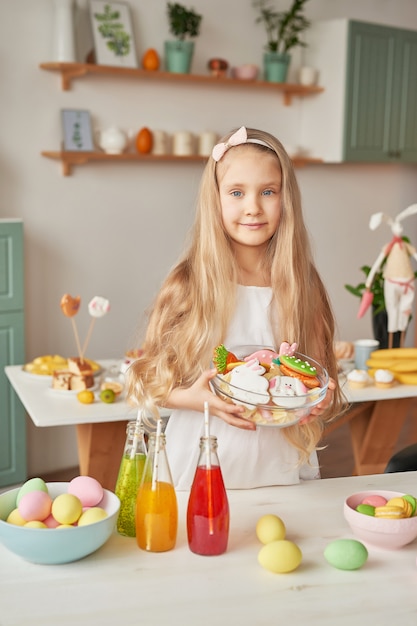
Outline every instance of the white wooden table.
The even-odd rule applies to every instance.
[[[136,418],[136,410],[123,399],[111,404],[98,402],[88,405],[80,404],[75,395],[63,397],[50,389],[51,382],[38,377],[28,376],[22,369],[21,365],[5,367],[6,374],[34,424],[39,427],[70,425],[76,425],[80,473],[96,477],[105,488],[114,489],[126,434],[125,430],[127,421]],[[417,386],[397,385],[387,390],[381,390],[373,386],[358,390],[351,390],[346,383],[343,388],[348,402],[352,404],[349,411],[333,422],[326,429],[327,434],[347,422],[349,424],[356,474],[370,474],[382,472],[393,452],[412,402],[417,396]],[[111,360],[100,360],[103,369],[109,368],[116,362]],[[162,416],[169,416],[169,411],[161,411]]]
[[[185,516],[188,492],[179,492],[179,531],[176,549],[166,553],[153,554],[139,550],[134,539],[113,535],[107,544],[94,554],[78,562],[53,566],[30,564],[0,546],[0,623],[4,626],[62,626],[73,624],[80,626],[136,626],[142,624],[149,626],[269,626],[289,624],[297,626],[351,626],[355,624],[375,623],[379,626],[415,626],[417,622],[417,541],[398,551],[382,551],[368,546],[369,558],[363,568],[356,571],[343,571],[332,568],[324,559],[323,552],[330,540],[354,537],[343,517],[342,507],[345,496],[360,490],[389,489],[417,494],[417,472],[409,473],[340,478],[305,482],[300,485],[228,492],[231,514],[231,525],[228,551],[220,557],[203,557],[190,553],[186,539]],[[274,512],[283,519],[287,528],[287,538],[298,544],[304,557],[299,569],[287,574],[273,574],[262,569],[256,560],[260,546],[255,534],[255,526],[260,515]]]
[[[122,398],[113,403],[108,404],[97,401],[91,404],[81,404],[75,394],[60,393],[51,389],[51,379],[29,375],[22,369],[22,365],[6,366],[5,371],[8,378],[34,424],[39,427],[76,425],[80,474],[94,476],[105,488],[114,489],[126,437],[126,421],[136,419],[137,411]],[[117,362],[113,360],[99,360],[104,372]],[[161,410],[161,416],[169,416],[169,411]]]

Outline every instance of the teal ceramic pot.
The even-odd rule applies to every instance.
[[[189,73],[193,56],[194,48],[194,42],[190,41],[166,41],[164,45],[165,53],[165,67],[168,72],[177,73]]]
[[[263,60],[264,64],[264,76],[266,81],[279,83],[286,82],[289,64],[291,59],[290,55],[285,53],[265,52]]]

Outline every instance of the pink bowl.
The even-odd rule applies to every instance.
[[[417,516],[401,519],[390,519],[378,518],[357,512],[355,508],[362,502],[365,497],[372,495],[380,495],[387,499],[404,496],[404,492],[384,491],[373,490],[355,493],[348,497],[344,503],[344,516],[350,527],[354,535],[359,539],[373,546],[385,549],[392,550],[398,549],[412,542],[417,536]]]

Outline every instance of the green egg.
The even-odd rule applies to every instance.
[[[18,492],[16,499],[16,505],[18,505],[22,497],[27,493],[34,491],[43,491],[48,493],[48,489],[46,483],[40,478],[32,478],[25,482],[21,487]]]
[[[337,569],[346,570],[356,570],[361,568],[366,563],[368,556],[368,552],[365,546],[359,541],[351,539],[338,539],[328,544],[324,551],[324,556],[328,563]]]

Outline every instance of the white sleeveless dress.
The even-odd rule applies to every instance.
[[[310,463],[300,466],[298,462],[298,452],[286,441],[280,428],[259,427],[254,431],[247,431],[229,425],[215,416],[211,416],[210,433],[218,438],[218,454],[226,489],[243,489],[274,485],[296,484],[303,480],[320,478],[317,455],[314,451],[310,458]],[[191,487],[198,458],[200,437],[204,435],[204,419],[202,413],[186,410],[173,410],[166,429],[166,443],[168,458],[176,490],[187,490]],[[237,294],[237,308],[223,345],[229,348],[247,345],[273,346],[274,342],[268,318],[268,308],[272,295],[270,287],[239,286]]]

